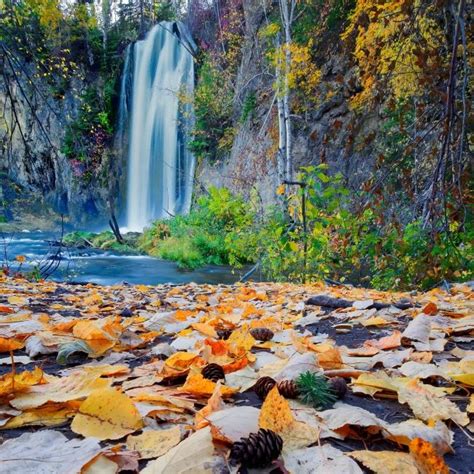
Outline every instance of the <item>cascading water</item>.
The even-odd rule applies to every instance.
[[[154,220],[187,212],[190,208],[194,170],[194,158],[186,146],[188,132],[191,128],[193,117],[190,100],[179,100],[193,93],[194,83],[194,68],[192,51],[195,47],[182,23],[162,22],[149,31],[145,39],[134,44],[132,55],[133,65],[124,74],[132,74],[130,100],[121,97],[121,111],[129,113],[126,216],[127,230],[140,231]],[[126,94],[126,76],[122,81],[122,94]]]

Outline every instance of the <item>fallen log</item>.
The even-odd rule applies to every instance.
[[[347,308],[352,307],[355,301],[351,300],[347,300],[342,298],[337,298],[326,295],[316,295],[318,296],[310,297],[306,302],[306,304],[324,307],[337,309],[342,308]],[[412,302],[406,299],[402,299],[394,303],[376,302],[366,308],[369,309],[374,308],[378,310],[386,308],[393,306],[399,309],[403,310],[411,308],[415,306]]]

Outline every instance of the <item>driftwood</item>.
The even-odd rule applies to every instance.
[[[338,308],[345,308],[352,307],[355,301],[340,298],[336,298],[326,295],[318,295],[308,299],[305,304],[337,309]],[[399,309],[404,310],[415,306],[410,300],[403,299],[394,303],[375,302],[370,306],[366,309],[376,308],[377,310],[393,306]]]

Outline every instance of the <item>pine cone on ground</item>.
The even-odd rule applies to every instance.
[[[232,330],[230,329],[217,329],[217,332],[216,330],[219,339],[223,340],[227,340],[230,336],[232,334]]]
[[[286,398],[293,399],[297,398],[299,394],[299,390],[297,384],[292,380],[284,380],[277,383],[278,390],[281,395]]]
[[[253,387],[253,391],[258,395],[261,400],[265,400],[266,397],[272,388],[276,385],[276,381],[273,378],[266,376],[259,378]]]
[[[223,368],[219,365],[215,363],[211,363],[207,365],[202,369],[201,373],[203,377],[214,382],[216,382],[219,380],[224,380],[225,378],[225,374]]]
[[[255,328],[250,330],[250,333],[254,339],[264,342],[272,339],[274,335],[273,331],[267,328],[259,327],[261,328]]]
[[[328,382],[331,389],[334,393],[338,399],[341,399],[346,395],[347,391],[347,384],[345,380],[341,377],[332,377]]]
[[[280,455],[282,449],[283,441],[281,437],[273,431],[266,429],[259,429],[258,433],[251,433],[248,438],[242,438],[233,444],[230,452],[229,461],[231,465],[241,464],[247,467],[251,467],[260,468],[268,465]]]

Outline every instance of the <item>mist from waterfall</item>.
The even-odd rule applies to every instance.
[[[162,22],[151,29],[144,40],[136,42],[133,46],[133,51],[128,51],[123,77],[119,115],[123,115],[120,121],[128,121],[129,125],[127,137],[128,143],[126,219],[127,230],[140,231],[154,220],[188,212],[191,202],[194,169],[194,157],[187,149],[186,144],[188,133],[192,126],[193,120],[191,101],[194,85],[194,65],[191,51],[194,46],[182,23]],[[127,83],[131,84],[128,102],[124,96],[127,92]]]

